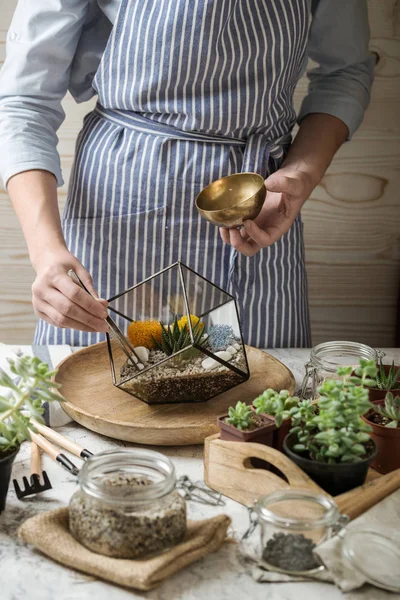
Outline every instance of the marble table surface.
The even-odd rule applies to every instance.
[[[66,505],[77,486],[76,480],[45,456],[42,463],[53,485],[53,489],[37,496],[18,501],[12,488],[9,492],[6,510],[0,517],[0,600],[83,600],[91,598],[98,600],[125,600],[145,597],[151,600],[251,600],[339,600],[374,600],[393,599],[396,595],[368,586],[356,592],[343,595],[334,585],[316,582],[286,583],[255,583],[238,560],[236,544],[227,544],[218,552],[200,560],[162,584],[157,590],[145,593],[123,589],[61,566],[16,539],[17,528],[25,519],[39,512]],[[246,508],[228,498],[224,507],[217,508],[188,502],[188,514],[191,519],[207,518],[219,513],[226,513],[231,516],[235,535],[240,536],[248,527],[248,516]],[[187,473],[193,481],[203,479],[202,446],[176,448],[160,447],[156,448],[172,458],[179,476]],[[74,423],[59,428],[61,432],[95,453],[131,444],[110,439],[91,432]],[[269,351],[290,368],[299,384],[303,375],[303,366],[309,357],[309,350],[282,350]],[[25,442],[14,464],[13,477],[20,478],[29,471],[29,445]],[[400,360],[400,349],[386,351],[387,358]]]

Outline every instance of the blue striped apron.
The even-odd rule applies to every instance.
[[[85,118],[83,128],[78,137],[76,154],[63,221],[64,232],[69,249],[89,271],[101,296],[109,298],[179,260],[233,295],[237,300],[245,341],[257,347],[302,347],[310,345],[310,336],[302,222],[299,216],[288,233],[272,246],[249,259],[221,241],[218,229],[198,217],[194,201],[200,190],[214,180],[235,172],[254,171],[266,176],[278,168],[287,150],[296,118],[292,100],[294,90],[305,64],[309,22],[309,0],[138,0],[123,0],[93,84],[98,93],[98,106]],[[84,345],[102,340],[104,336],[56,328],[39,321],[34,343]]]

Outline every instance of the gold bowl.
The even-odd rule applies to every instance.
[[[248,219],[253,220],[257,217],[263,205],[266,195],[266,190],[263,177],[255,173],[239,173],[224,177],[211,183],[199,193],[196,199],[196,207],[201,216],[215,225],[227,228],[236,228],[242,226],[243,222]]]

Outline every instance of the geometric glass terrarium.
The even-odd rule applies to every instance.
[[[117,339],[107,336],[109,354],[114,385],[149,404],[200,402],[206,401],[246,381],[250,374],[240,326],[236,301],[232,296],[183,264],[178,262],[110,299],[108,307],[114,320],[129,344],[130,356],[125,353]]]

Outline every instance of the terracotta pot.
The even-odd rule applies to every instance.
[[[400,396],[400,389],[385,390],[381,390],[377,388],[369,388],[369,398],[370,402],[374,402],[378,400],[383,400],[385,397],[388,391],[392,392],[394,396]],[[391,365],[383,365],[386,375],[388,374],[391,368]],[[399,368],[399,366],[394,366],[396,372]]]
[[[218,425],[220,429],[220,439],[227,441],[254,442],[263,444],[269,446],[273,446],[273,436],[276,429],[275,423],[271,420],[260,416],[264,424],[256,429],[248,431],[240,430],[224,421],[228,415],[225,415],[218,418]]]
[[[371,466],[381,474],[385,474],[397,469],[400,468],[400,427],[395,428],[391,428],[376,424],[369,420],[369,416],[373,413],[373,409],[362,418],[370,424],[373,430],[371,434],[370,434],[377,447],[377,454]],[[379,400],[374,402],[375,405],[383,405],[385,401]]]
[[[15,450],[11,450],[5,453],[4,454],[0,452],[0,514],[5,509],[7,493],[11,476],[12,466],[14,460],[16,456],[19,451],[19,446]]]
[[[284,439],[284,450],[285,454],[325,491],[334,496],[344,493],[363,484],[365,481],[369,467],[376,455],[376,447],[370,456],[357,462],[347,463],[337,463],[331,464],[311,459],[296,453],[293,448],[297,441],[297,435],[291,434]]]

